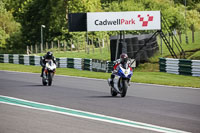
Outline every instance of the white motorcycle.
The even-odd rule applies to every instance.
[[[45,68],[43,72],[42,82],[45,87],[47,84],[50,86],[52,85],[53,78],[56,71],[56,64],[51,60],[46,60],[47,62],[45,66]]]
[[[120,93],[121,97],[125,97],[127,92],[129,81],[130,81],[133,74],[133,70],[132,69],[128,64],[127,62],[125,65],[120,64],[118,72],[115,74],[115,78],[113,80],[114,84],[112,86],[110,83],[111,79],[108,79],[109,86],[111,87],[111,95],[113,96],[117,96],[118,93],[119,95]]]

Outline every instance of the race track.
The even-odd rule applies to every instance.
[[[179,132],[187,132],[200,133],[200,88],[192,88],[176,87],[131,83],[125,98],[121,98],[120,96],[114,97],[110,97],[110,89],[106,80],[102,80],[76,77],[62,76],[55,76],[52,86],[42,86],[41,79],[39,74],[0,71],[0,129],[0,133],[106,133],[104,132],[113,133],[151,133],[158,132],[166,132],[170,131]],[[44,105],[60,107],[66,109],[70,109],[91,113],[95,113],[95,117],[102,115],[107,118],[111,117],[117,121],[111,120],[88,118],[91,116],[85,117],[79,111],[76,116],[72,115],[72,111],[61,113],[47,109],[43,110],[41,109]],[[35,102],[41,106],[36,108],[33,104],[23,106],[18,102],[21,100],[27,100],[27,102]],[[135,126],[130,126],[120,121],[124,120],[132,122]],[[11,98],[10,103],[6,102],[1,102],[5,98]],[[137,122],[143,123],[137,127],[136,127]],[[145,124],[152,125],[149,129]]]

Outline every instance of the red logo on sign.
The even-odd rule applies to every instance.
[[[144,21],[144,16],[143,18],[140,14],[138,15],[139,21],[143,22],[142,23],[142,27],[144,27],[148,26],[148,22],[151,21],[153,21],[153,16],[149,16],[151,15],[147,14],[147,18],[148,17],[147,21]]]

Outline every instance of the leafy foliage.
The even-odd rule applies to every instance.
[[[0,5],[0,47],[9,48],[20,48],[25,49],[25,45],[33,45],[41,43],[41,25],[45,25],[45,28],[43,28],[44,40],[48,42],[60,40],[58,41],[70,43],[72,39],[75,43],[80,42],[82,49],[86,40],[87,34],[84,32],[76,32],[76,33],[68,31],[68,13],[95,12],[104,12],[131,11],[141,11],[160,10],[162,14],[168,22],[171,29],[176,29],[180,32],[184,33],[185,29],[185,8],[187,11],[187,28],[188,28],[194,31],[199,29],[200,0],[186,0],[187,4],[182,0],[174,0],[176,1],[168,0],[41,0],[1,0]],[[88,39],[94,41],[94,43],[98,43],[98,38],[103,39],[107,38],[111,35],[115,35],[119,33],[118,31],[112,31],[110,32],[88,32]],[[148,32],[150,31],[126,31],[126,33],[137,33]]]
[[[187,12],[187,24],[189,28],[193,31],[194,30],[195,31],[196,30],[200,30],[200,22],[199,24],[200,20],[200,13],[199,15],[198,11],[194,10],[191,10]]]
[[[0,48],[5,48],[6,46],[6,39],[8,39],[11,35],[15,33],[15,32],[20,30],[20,24],[15,21],[13,16],[11,12],[12,11],[7,11],[5,7],[5,3],[4,5],[3,1],[0,1]]]

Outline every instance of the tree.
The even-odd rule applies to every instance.
[[[20,29],[20,24],[15,21],[13,16],[11,12],[6,10],[5,5],[6,4],[2,2],[4,1],[0,1],[0,46],[1,48],[5,48],[6,46],[6,39],[8,39],[9,38],[11,34],[13,34]]]
[[[24,39],[24,40],[28,45],[35,44],[40,42],[40,35],[41,25],[45,25],[44,34],[45,40],[50,41],[54,39],[56,37],[62,35],[62,31],[63,27],[67,27],[66,24],[66,1],[64,0],[42,0],[44,1],[36,0],[26,0],[22,5],[20,9],[19,16],[19,20],[22,25],[22,31]]]
[[[192,32],[192,40],[193,44],[195,40],[194,36],[194,33],[195,31],[200,29],[200,22],[199,24],[200,20],[200,13],[198,11],[194,10],[191,10],[187,12],[187,19],[186,17],[187,21],[187,24],[190,29]]]
[[[19,20],[22,25],[22,31],[25,43],[29,45],[34,44],[40,42],[40,26],[45,24],[46,28],[44,30],[44,36],[45,40],[49,41],[54,40],[65,40],[72,36],[68,33],[67,18],[68,12],[70,13],[79,12],[100,11],[101,11],[101,5],[100,0],[55,0],[42,0],[44,1],[36,0],[26,0],[22,5],[20,9],[19,16]]]

